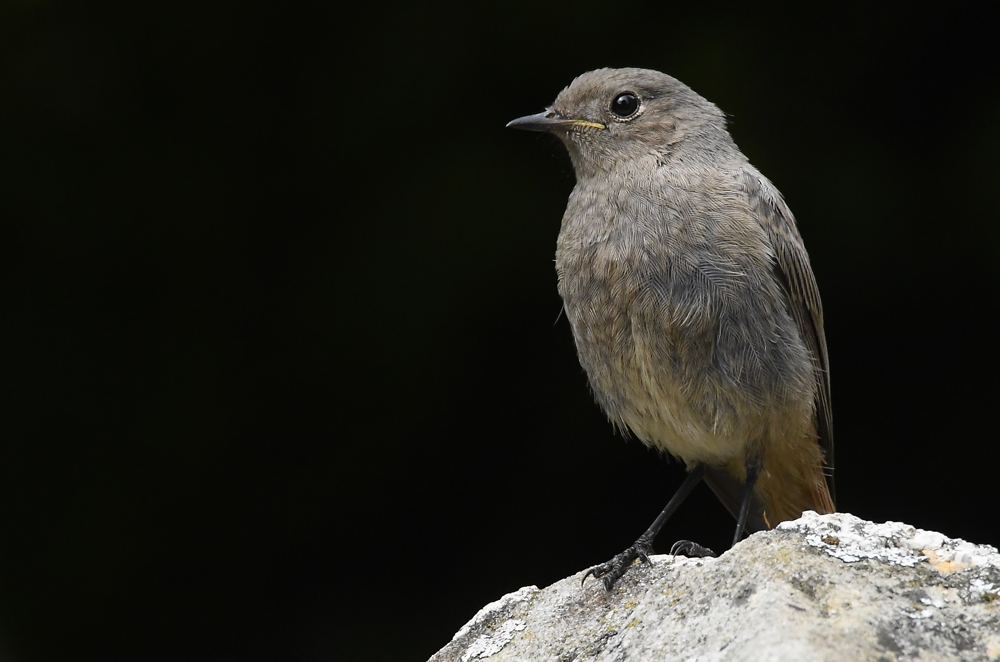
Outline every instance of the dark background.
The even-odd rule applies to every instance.
[[[424,660],[485,603],[526,584],[548,584],[621,551],[647,526],[682,479],[682,468],[614,434],[588,393],[554,286],[553,246],[573,174],[562,146],[553,138],[503,130],[506,120],[541,110],[576,74],[600,66],[647,66],[676,75],[732,115],[731,131],[746,154],[780,188],[797,215],[824,298],[832,366],[840,508],[867,519],[899,521],[998,546],[997,330],[1000,72],[995,25],[986,14],[954,3],[920,12],[907,2],[856,11],[763,2],[700,7],[659,2],[365,4],[73,3],[5,1],[0,17],[0,659]],[[682,536],[724,550],[733,521],[701,487],[662,535],[661,550]]]

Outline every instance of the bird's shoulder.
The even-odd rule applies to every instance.
[[[817,286],[808,255],[794,216],[781,194],[774,184],[753,167],[748,164],[731,172],[731,177],[738,188],[750,213],[763,230],[769,242],[776,268],[787,282],[786,288],[793,303],[805,306],[817,327],[822,328],[822,307]]]

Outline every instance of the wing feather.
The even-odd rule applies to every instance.
[[[825,476],[831,499],[835,502],[834,477],[834,445],[831,404],[829,362],[824,329],[822,305],[818,288],[807,254],[792,213],[773,184],[751,167],[740,172],[741,185],[748,198],[752,210],[769,238],[774,251],[775,275],[785,291],[788,309],[814,359],[816,383],[816,424],[819,441],[825,460]]]

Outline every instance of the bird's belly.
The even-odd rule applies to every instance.
[[[676,356],[667,358],[645,346],[641,338],[632,338],[627,359],[621,362],[619,371],[614,374],[604,370],[588,371],[594,390],[609,416],[622,422],[645,444],[675,456],[690,464],[701,463],[721,465],[744,456],[749,439],[746,428],[758,415],[750,410],[739,393],[732,393],[712,371],[711,366],[691,364]]]
[[[649,304],[649,297],[638,296],[611,298],[603,287],[599,296],[568,300],[566,309],[574,332],[580,360],[587,373],[597,399],[612,420],[629,428],[643,443],[674,455],[689,464],[725,465],[747,455],[748,445],[765,443],[782,429],[797,435],[810,419],[813,393],[808,383],[785,367],[791,362],[808,364],[808,357],[781,348],[770,324],[751,315],[737,314],[714,301],[702,306],[673,307]]]
[[[734,438],[722,436],[707,428],[699,413],[687,407],[674,407],[661,408],[656,412],[623,410],[622,418],[632,431],[647,445],[668,453],[683,460],[689,464],[708,464],[714,466],[728,464],[732,459],[745,457],[747,440],[742,437]]]

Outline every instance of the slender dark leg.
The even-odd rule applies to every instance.
[[[743,497],[732,546],[735,546],[742,538],[744,531],[749,509],[754,496],[754,488],[760,473],[761,468],[759,463],[748,463],[746,469],[746,480]]]
[[[610,591],[616,581],[625,574],[628,568],[636,558],[640,558],[643,562],[649,562],[648,555],[653,552],[652,543],[665,523],[702,479],[704,475],[704,468],[698,465],[688,475],[680,487],[657,518],[632,546],[605,563],[591,568],[584,576],[582,582],[591,575],[602,580],[606,589]]]
[[[753,501],[755,485],[762,469],[759,460],[747,461],[746,470],[747,476],[740,505],[740,511],[737,517],[737,526],[732,545],[735,546],[741,539],[745,529],[750,507]],[[713,551],[696,543],[684,539],[675,543],[670,550],[671,555],[682,555],[690,557],[704,557],[715,556]]]

